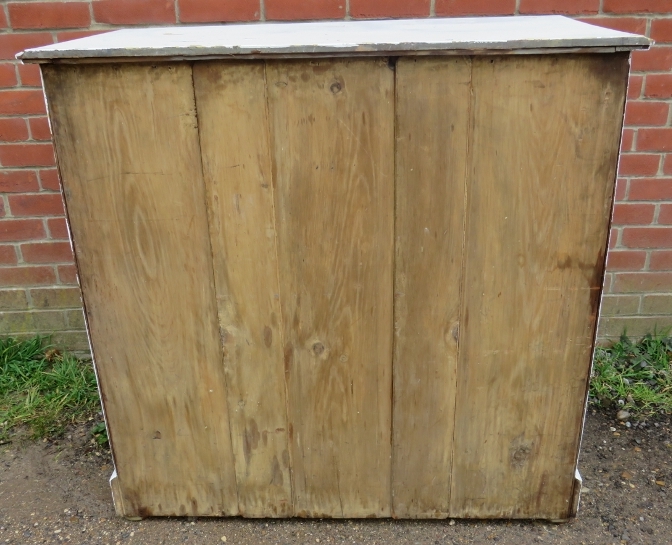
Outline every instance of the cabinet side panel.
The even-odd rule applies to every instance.
[[[292,515],[292,503],[281,318],[277,271],[276,240],[264,66],[263,62],[243,63],[210,62],[194,64],[194,79],[214,265],[221,338],[223,343],[233,446],[241,515],[265,518]]]
[[[627,54],[480,58],[473,60],[474,121],[467,218],[465,297],[459,359],[451,515],[466,517],[514,517],[564,519],[570,515],[575,466],[600,293],[628,70]]]
[[[295,513],[299,516],[323,517],[374,517],[390,515],[391,396],[394,143],[393,72],[382,59],[350,61],[268,62],[267,75],[274,169],[280,289],[284,329],[284,363],[288,379],[289,425],[292,453]]]
[[[468,57],[432,59],[420,58],[399,59],[396,73],[396,164],[395,235],[395,328],[393,378],[394,383],[393,414],[393,464],[392,477],[393,511],[395,517],[448,517],[454,416],[464,225],[464,199],[469,121],[471,62]]]
[[[136,65],[45,66],[44,73],[58,157],[86,307],[88,322],[118,473],[117,489],[123,496],[124,515],[232,515],[238,512],[236,487],[219,336],[201,164],[190,66],[184,64]]]

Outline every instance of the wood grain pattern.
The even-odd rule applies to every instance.
[[[473,59],[473,151],[469,174],[464,305],[460,338],[451,509],[452,517],[526,517],[564,519],[570,514],[574,474],[601,282],[627,75],[626,55],[579,55]]]
[[[110,66],[60,66],[43,68],[59,161],[87,313],[88,322],[118,475],[114,491],[122,493],[124,515],[232,515],[238,513],[236,488],[218,326],[190,65],[182,64]]]
[[[387,517],[565,518],[572,515],[577,454],[599,301],[628,71],[628,54],[403,58],[393,67],[384,59],[221,62],[185,63],[44,66],[43,72],[90,333],[117,471],[111,483],[119,515],[216,515],[328,517]]]
[[[465,57],[453,59],[399,59],[396,72],[396,132],[395,313],[393,440],[392,492],[394,516],[402,518],[438,518],[448,516],[454,417],[464,226],[464,202],[469,123],[471,60]]]
[[[245,516],[291,516],[292,500],[282,333],[277,267],[275,225],[264,63],[218,63],[194,64],[194,78],[205,183],[207,191],[220,328],[223,346],[240,512]]]
[[[382,59],[357,61],[283,62],[267,64],[278,234],[278,252],[285,346],[284,355],[289,382],[289,406],[295,513],[299,516],[372,517],[390,515],[390,462],[393,230],[394,138],[393,72]]]

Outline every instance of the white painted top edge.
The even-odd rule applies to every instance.
[[[446,18],[346,21],[227,24],[204,26],[179,26],[125,29],[28,50],[16,56],[25,61],[32,60],[137,57],[164,57],[257,56],[325,54],[392,52],[421,52],[462,50],[466,51],[609,47],[629,49],[647,47],[651,43],[646,37],[595,26],[561,16],[512,16],[506,17]]]

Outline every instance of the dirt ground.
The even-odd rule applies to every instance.
[[[567,524],[553,524],[542,521],[418,521],[360,520],[340,521],[318,520],[174,519],[148,519],[135,523],[115,517],[108,482],[112,467],[108,454],[92,446],[87,427],[75,428],[63,440],[18,446],[11,444],[0,447],[0,543],[21,544],[59,543],[82,544],[232,544],[412,544],[445,544],[490,543],[523,545],[535,543],[572,544],[627,544],[668,545],[672,542],[672,435],[669,418],[627,428],[614,420],[613,415],[590,411],[586,425],[580,463],[584,486],[578,517]]]

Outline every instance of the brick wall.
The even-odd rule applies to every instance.
[[[129,25],[162,25],[235,21],[533,14],[565,13],[595,24],[648,35],[658,43],[648,52],[634,52],[611,241],[600,331],[602,340],[619,335],[626,326],[632,335],[672,326],[672,79],[672,0],[174,0],[12,1],[0,0],[0,334],[54,333],[54,342],[79,352],[87,349],[74,265],[69,243],[37,66],[17,64],[13,56],[21,50]]]

